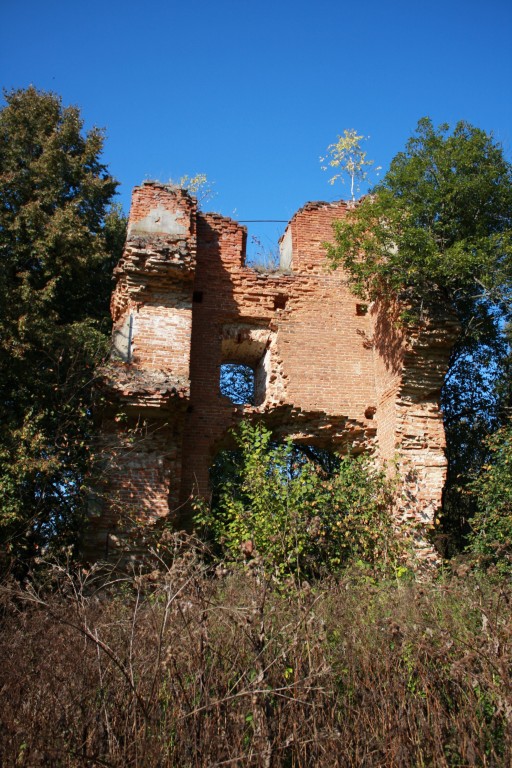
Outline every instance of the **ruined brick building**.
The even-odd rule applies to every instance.
[[[149,519],[167,516],[178,522],[192,491],[208,495],[209,467],[216,452],[224,445],[230,429],[243,414],[263,419],[279,435],[291,435],[294,440],[340,452],[371,451],[378,461],[396,459],[405,492],[396,516],[428,526],[440,507],[446,471],[444,430],[439,407],[439,394],[457,328],[454,320],[441,313],[405,334],[393,319],[389,306],[365,305],[350,292],[342,270],[329,271],[322,243],[332,239],[332,222],[346,215],[347,203],[307,203],[290,221],[280,243],[281,269],[271,274],[257,271],[245,265],[246,228],[219,214],[198,212],[196,200],[184,191],[148,181],[134,189],[125,252],[115,271],[117,283],[111,302],[114,325],[114,357],[103,379],[107,404],[102,418],[106,444],[112,444],[112,470],[106,473],[109,495],[120,508]],[[242,363],[254,370],[254,405],[236,405],[220,392],[220,372],[222,363]],[[106,556],[117,538],[115,511],[100,505],[91,525],[88,548],[99,557]],[[137,440],[126,428],[137,428]],[[425,545],[424,556],[433,556]]]

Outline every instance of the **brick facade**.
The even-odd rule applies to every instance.
[[[455,321],[439,309],[406,335],[394,318],[392,306],[365,305],[350,292],[342,270],[329,271],[322,243],[332,239],[332,222],[346,215],[347,203],[309,203],[294,215],[281,240],[281,271],[266,274],[245,266],[246,229],[231,219],[198,211],[195,200],[182,191],[151,182],[134,189],[125,252],[116,270],[117,285],[112,298],[114,326],[114,355],[103,381],[107,402],[104,415],[105,456],[110,457],[105,473],[109,499],[116,499],[116,510],[129,510],[145,520],[166,516],[181,525],[191,492],[208,495],[208,469],[216,452],[226,441],[230,428],[244,415],[265,420],[277,434],[340,452],[370,451],[379,462],[395,459],[404,485],[404,499],[397,510],[397,519],[429,526],[439,508],[446,471],[444,431],[439,406],[439,394],[457,328]],[[220,393],[220,366],[225,362],[246,363],[256,371],[256,405],[235,405]],[[116,541],[116,514],[100,505],[91,527],[87,548],[91,555],[103,557]],[[418,545],[426,558],[434,558],[419,528]]]

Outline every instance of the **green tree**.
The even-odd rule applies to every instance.
[[[422,307],[433,309],[436,303],[451,307],[458,317],[462,331],[454,349],[443,395],[443,403],[448,442],[449,480],[445,509],[448,524],[461,533],[464,527],[461,522],[472,512],[461,489],[485,458],[484,436],[500,422],[507,399],[508,349],[504,329],[510,320],[512,291],[512,167],[505,157],[501,146],[491,134],[460,121],[452,132],[447,124],[436,129],[429,118],[423,118],[403,151],[394,158],[385,177],[335,229],[335,245],[327,247],[333,266],[341,265],[348,273],[354,291],[368,299],[398,297],[408,309],[410,319],[417,319]]]
[[[61,546],[74,542],[84,510],[84,485],[92,466],[90,448],[92,388],[95,366],[107,350],[110,325],[108,308],[113,266],[120,254],[125,228],[123,217],[112,202],[117,184],[100,160],[104,138],[101,130],[94,128],[85,135],[78,107],[63,107],[59,96],[31,88],[4,93],[6,104],[0,113],[0,254],[2,261],[0,288],[0,414],[2,425],[0,436],[0,541],[4,555],[28,560],[55,541]]]

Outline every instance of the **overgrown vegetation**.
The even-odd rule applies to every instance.
[[[203,555],[188,544],[185,555],[171,541],[166,544],[173,549],[168,567],[143,579],[133,577],[102,588],[94,571],[76,576],[54,571],[47,587],[3,588],[1,595],[2,642],[0,649],[0,762],[7,768],[106,766],[113,768],[194,768],[226,765],[277,768],[392,766],[397,768],[475,766],[503,768],[512,761],[511,700],[512,636],[510,587],[496,588],[474,578],[452,578],[433,584],[372,582],[356,571],[346,572],[341,581],[325,580],[313,587],[291,586],[286,593],[274,590],[250,570],[215,578],[203,565]]]
[[[218,457],[212,472],[213,494],[211,505],[200,501],[195,520],[220,554],[230,562],[247,562],[278,578],[288,575],[309,578],[338,572],[350,562],[360,560],[371,566],[379,566],[384,574],[398,566],[400,546],[392,526],[393,485],[382,471],[377,471],[366,458],[345,457],[334,462],[329,471],[291,442],[274,443],[271,432],[265,426],[243,421],[235,434],[236,450],[223,452]]]
[[[503,575],[512,574],[512,425],[509,423],[488,437],[485,444],[489,456],[488,463],[483,466],[481,472],[474,480],[469,490],[477,498],[477,509],[471,523],[472,530],[468,550],[477,557],[480,564],[486,567],[492,566]]]
[[[122,246],[125,221],[112,203],[116,184],[100,160],[104,135],[96,129],[84,134],[78,108],[62,106],[59,97],[30,88],[5,94],[6,106],[0,113],[0,246],[5,264],[0,289],[0,406],[4,428],[0,440],[0,543],[10,562],[25,563],[20,573],[49,548],[65,550],[80,534],[84,510],[84,494],[94,459],[91,443],[94,369],[108,347],[110,276]],[[444,530],[450,537],[452,551],[460,551],[468,541],[469,523],[479,505],[488,517],[490,502],[476,476],[498,455],[486,437],[503,424],[510,404],[510,357],[507,330],[510,316],[512,172],[499,144],[489,134],[460,122],[453,132],[424,118],[404,151],[395,158],[382,182],[336,228],[336,245],[328,249],[334,265],[341,263],[351,276],[354,290],[368,298],[396,294],[413,310],[440,298],[457,312],[463,331],[453,353],[443,397],[449,456],[449,481],[445,499]],[[355,178],[369,163],[357,147],[361,139],[352,131],[341,144],[331,146],[332,160]],[[195,192],[206,184],[203,174],[180,180]],[[477,550],[483,529],[476,521],[471,546]],[[287,491],[302,502],[295,479]],[[320,502],[330,508],[337,505],[324,494]],[[298,548],[287,541],[288,555]]]

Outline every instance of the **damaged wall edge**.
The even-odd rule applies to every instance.
[[[393,319],[393,303],[364,305],[351,293],[343,270],[328,270],[323,243],[333,240],[332,222],[346,215],[347,202],[309,202],[292,217],[281,240],[282,271],[265,275],[245,265],[246,228],[229,218],[197,210],[197,201],[183,190],[148,181],[134,189],[125,250],[115,271],[116,285],[112,298],[114,353],[102,376],[103,408],[101,437],[105,468],[85,541],[84,556],[90,560],[102,559],[122,549],[129,517],[148,525],[164,517],[180,527],[190,494],[208,495],[209,467],[231,428],[245,415],[262,420],[279,435],[339,452],[371,452],[379,464],[395,459],[405,493],[395,512],[399,525],[416,525],[418,557],[434,563],[437,556],[424,535],[440,507],[446,475],[445,434],[438,400],[459,324],[442,306],[418,327],[404,331]],[[220,368],[226,361],[249,365],[258,372],[258,406],[232,404],[220,391]]]

